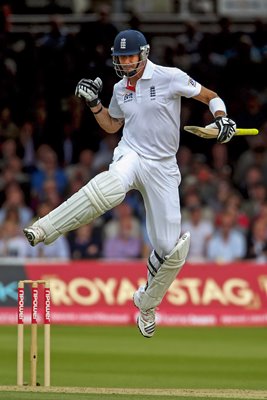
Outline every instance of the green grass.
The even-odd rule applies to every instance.
[[[148,388],[204,388],[262,390],[267,390],[267,328],[158,328],[156,336],[151,339],[144,339],[135,327],[85,327],[51,326],[51,362],[52,366],[51,379],[52,386],[81,387]],[[16,327],[0,327],[0,350],[1,358],[0,379],[0,385],[16,385]],[[61,399],[96,399],[121,400],[125,395],[66,394],[42,393],[35,393],[33,398],[29,393],[0,393],[0,399]],[[42,328],[39,328],[39,342],[38,381],[43,382],[42,333]],[[25,380],[29,380],[29,354],[25,350]],[[127,395],[127,400],[151,399],[154,397]],[[29,348],[29,330],[27,326],[25,334],[25,347]],[[168,396],[154,396],[158,400],[171,398]]]
[[[159,400],[173,400],[177,399],[182,400],[207,400],[207,397],[195,396],[192,397],[188,396],[153,396],[153,397],[145,395],[133,395],[107,394],[80,394],[72,395],[74,394],[50,393],[32,393],[10,392],[0,393],[0,400],[27,400],[31,399],[46,400],[107,400],[150,400],[154,399]],[[225,398],[238,400],[255,400],[256,398],[254,395],[252,398],[248,397],[222,397],[208,395],[208,400],[224,400]],[[266,399],[266,397],[261,397],[261,399]]]

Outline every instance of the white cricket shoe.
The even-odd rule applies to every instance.
[[[41,227],[35,226],[30,226],[30,227],[23,229],[24,234],[32,247],[38,244],[39,243],[44,241],[46,236],[44,231]]]
[[[156,326],[155,319],[155,308],[150,309],[145,311],[140,308],[140,304],[141,298],[144,292],[145,292],[145,288],[146,287],[142,286],[134,293],[133,297],[133,301],[136,307],[140,309],[140,313],[137,319],[137,325],[142,335],[147,338],[151,338],[154,334]]]

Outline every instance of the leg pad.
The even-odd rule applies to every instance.
[[[140,309],[145,310],[157,307],[161,302],[164,296],[172,283],[175,279],[178,273],[184,264],[187,255],[189,250],[190,242],[190,235],[188,231],[180,238],[177,244],[170,254],[165,257],[164,262],[159,269],[153,279],[146,288],[145,292],[142,296],[140,303]]]
[[[45,244],[49,244],[56,240],[61,235],[89,223],[96,218],[103,214],[108,210],[121,203],[125,197],[125,190],[120,179],[114,174],[109,171],[106,171],[96,176],[76,193],[63,203],[44,217],[38,220],[33,226],[38,226],[43,229],[46,235],[44,242]]]

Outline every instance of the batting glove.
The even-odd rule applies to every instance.
[[[230,141],[234,135],[236,130],[236,123],[232,120],[229,118],[220,116],[215,118],[215,123],[219,131],[217,137],[217,141],[220,143],[226,143]]]
[[[102,81],[98,76],[94,81],[90,79],[81,79],[76,86],[75,95],[85,100],[86,104],[91,108],[94,107],[100,103],[99,94],[101,91],[103,86]]]

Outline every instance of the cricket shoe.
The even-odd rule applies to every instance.
[[[135,305],[140,311],[140,313],[137,319],[137,325],[142,335],[147,338],[151,338],[154,334],[156,326],[155,319],[155,308],[151,308],[151,309],[145,311],[140,308],[141,299],[145,291],[145,288],[146,287],[142,286],[134,293],[133,297],[133,301]]]
[[[44,241],[46,236],[45,233],[41,227],[35,226],[30,226],[30,227],[23,229],[24,234],[31,246],[34,246],[38,244],[39,243]]]

